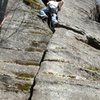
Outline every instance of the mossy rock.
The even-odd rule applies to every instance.
[[[86,72],[88,74],[87,79],[95,81],[99,81],[100,79],[100,68],[90,65],[85,65],[85,67],[84,68],[80,68],[81,70]]]
[[[89,66],[85,69],[87,69],[94,72],[100,73],[100,69],[96,67],[92,66]]]
[[[42,7],[38,0],[23,0],[23,2],[27,5],[32,7],[36,9],[40,9]]]
[[[31,48],[26,48],[25,51],[32,52],[36,51],[39,52],[43,52],[44,50],[39,48],[35,48],[29,47]]]
[[[32,65],[39,66],[39,63],[33,60],[26,60],[28,61],[20,60],[16,60],[15,62],[16,64],[25,65]]]
[[[15,85],[17,88],[18,89],[24,92],[30,90],[31,86],[31,84],[27,83],[19,84],[21,83],[16,83]]]
[[[22,80],[29,80],[29,79],[34,77],[34,75],[29,73],[25,73],[19,72],[20,73],[16,73],[14,74],[18,77],[15,78]]]
[[[68,75],[67,77],[71,79],[76,79],[76,76],[72,75]]]
[[[32,5],[34,3],[38,1],[36,0],[23,0],[24,3],[28,5]]]
[[[36,47],[41,45],[42,44],[48,45],[47,44],[49,43],[45,41],[32,41],[31,45]]]

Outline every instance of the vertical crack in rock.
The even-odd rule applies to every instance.
[[[41,64],[43,61],[46,54],[47,50],[45,50],[41,59],[39,66],[40,66],[35,76],[34,77],[33,83],[30,89],[30,94],[28,100],[31,100],[34,92],[34,87],[36,83],[36,78],[41,68]]]

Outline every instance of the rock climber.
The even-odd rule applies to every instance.
[[[48,18],[48,13],[50,13],[51,17],[51,22],[54,27],[58,24],[58,17],[57,19],[58,15],[57,17],[57,12],[60,11],[62,6],[64,2],[63,0],[48,0],[47,5],[47,6],[43,8],[39,11],[38,16],[42,18],[43,19]]]

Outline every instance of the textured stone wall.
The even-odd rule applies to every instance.
[[[36,83],[33,90],[33,95],[32,100],[99,100],[100,98],[99,93],[100,95],[100,74],[99,76],[100,70],[100,23],[99,23],[95,21],[96,7],[96,1],[94,0],[64,0],[64,5],[61,11],[58,15],[59,15],[59,21],[61,25],[57,29],[56,27],[56,31],[53,35],[47,47],[47,49],[43,62],[41,63],[41,67],[39,73],[36,78]]]
[[[47,22],[43,22],[40,18],[37,17],[37,14],[41,6],[44,6],[39,2],[33,3],[32,8],[23,3],[22,0],[9,0],[8,5],[7,11],[8,11],[6,18],[0,32],[0,100],[58,100],[100,100],[100,23],[96,21],[97,8],[96,7],[96,0],[64,0],[64,4],[61,10],[58,14],[59,18],[59,27],[57,27],[55,33],[52,33],[47,24]]]
[[[22,1],[23,0],[9,0],[6,13],[4,22],[0,31],[0,100],[28,100],[28,98],[30,95],[30,89],[33,83],[34,78],[37,73],[39,69],[42,57],[43,56],[49,40],[52,35],[52,34],[51,30],[47,27],[47,24],[42,23],[40,19],[38,19],[37,14],[37,9],[34,9],[29,6],[25,5]]]

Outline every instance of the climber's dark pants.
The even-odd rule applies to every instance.
[[[58,19],[57,12],[56,8],[54,6],[51,6],[50,5],[49,10],[51,17],[52,24],[54,25],[58,23]]]

